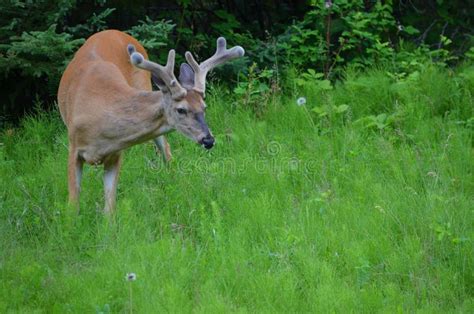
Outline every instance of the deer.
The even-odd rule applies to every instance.
[[[57,98],[61,117],[67,128],[69,147],[67,168],[69,203],[75,205],[79,210],[79,199],[84,162],[91,165],[103,165],[104,169],[103,179],[105,204],[104,213],[113,213],[116,205],[116,193],[123,151],[132,146],[153,140],[166,160],[171,157],[170,147],[163,135],[175,130],[209,150],[214,146],[215,140],[205,120],[206,105],[205,101],[206,79],[207,73],[221,64],[243,56],[245,52],[241,45],[227,49],[226,40],[222,37],[217,38],[217,47],[214,55],[199,64],[188,50],[185,54],[186,63],[181,64],[178,79],[174,75],[175,49],[169,50],[167,62],[164,66],[149,60],[144,47],[132,36],[117,30],[106,30],[93,35],[85,41],[66,68],[60,81]],[[152,91],[152,81],[158,86],[159,90]]]

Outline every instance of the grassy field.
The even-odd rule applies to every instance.
[[[67,205],[67,135],[57,112],[39,114],[24,120],[21,127],[2,131],[0,152],[0,312],[73,312],[80,313],[103,312],[295,312],[472,312],[474,308],[474,183],[473,118],[474,68],[466,66],[453,72],[426,65],[422,72],[402,80],[394,81],[381,69],[362,74],[348,73],[346,80],[330,90],[310,81],[294,91],[246,102],[226,95],[230,92],[215,88],[208,100],[208,122],[217,138],[217,146],[208,153],[175,132],[169,138],[175,159],[166,167],[149,142],[126,151],[120,180],[116,215],[111,222],[103,216],[102,168],[85,166],[80,215],[75,215]],[[125,275],[132,272],[137,275],[136,281],[125,281]],[[306,105],[297,106],[296,98],[306,96]],[[254,107],[259,107],[259,115],[254,114]]]

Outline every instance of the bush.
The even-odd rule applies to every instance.
[[[318,1],[299,3],[278,1],[271,5],[259,2],[245,6],[233,1],[223,3],[216,1],[191,2],[187,1],[150,5],[146,0],[139,0],[135,3],[120,2],[69,0],[53,1],[49,0],[33,1],[9,0],[0,3],[0,70],[5,75],[0,80],[0,92],[7,96],[0,104],[1,120],[9,120],[30,111],[36,97],[46,106],[54,101],[59,78],[65,66],[83,40],[96,32],[110,28],[122,29],[141,41],[153,59],[163,62],[170,47],[178,50],[177,63],[184,61],[183,52],[190,49],[200,61],[214,52],[216,37],[226,36],[230,45],[241,44],[246,50],[246,57],[215,71],[224,82],[232,82],[240,71],[246,74],[236,91],[248,95],[248,76],[251,70],[260,83],[251,87],[254,100],[262,98],[283,88],[295,90],[295,82],[285,76],[294,69],[303,76],[322,73],[322,77],[314,81],[324,89],[345,75],[347,67],[363,71],[366,67],[382,65],[393,80],[414,78],[428,62],[447,67],[464,60],[474,59],[470,29],[473,13],[468,10],[454,10],[464,4],[459,1],[427,1],[416,6],[398,1],[362,1],[358,0]]]

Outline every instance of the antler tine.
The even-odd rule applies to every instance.
[[[153,73],[159,77],[166,85],[171,93],[172,98],[176,100],[181,99],[186,96],[186,91],[179,83],[174,74],[175,52],[172,48],[169,52],[167,62],[165,66],[156,63],[145,59],[142,54],[136,51],[134,45],[128,45],[127,49],[130,55],[130,60],[133,65],[141,69],[149,71]]]
[[[190,52],[188,50],[185,54],[186,59],[189,64],[193,70],[195,74],[195,81],[194,90],[198,91],[204,95],[205,91],[206,77],[207,73],[214,68],[228,61],[236,58],[241,57],[245,54],[245,50],[240,46],[236,46],[230,49],[226,49],[226,41],[224,37],[219,37],[217,40],[217,46],[216,51],[213,56],[206,60],[200,64],[198,64]]]

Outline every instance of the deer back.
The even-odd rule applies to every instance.
[[[63,119],[68,127],[72,117],[71,112],[77,111],[79,105],[83,109],[87,106],[92,106],[96,109],[101,106],[106,106],[113,103],[113,99],[118,97],[132,88],[151,91],[150,73],[136,68],[130,63],[126,47],[132,43],[140,53],[147,57],[146,51],[140,43],[128,34],[115,30],[108,30],[97,33],[90,37],[76,53],[74,57],[67,67],[61,79],[58,94],[58,104]],[[74,116],[81,113],[75,112]],[[88,110],[80,110],[83,112]]]

